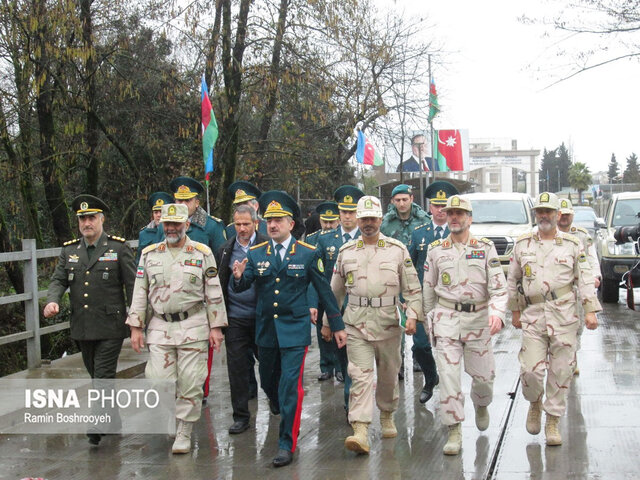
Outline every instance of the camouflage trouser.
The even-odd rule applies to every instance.
[[[584,330],[585,324],[585,314],[583,306],[580,302],[576,302],[576,307],[579,320],[579,324],[577,332],[576,345],[576,353],[580,350],[581,346],[581,336]]]
[[[546,386],[546,396],[543,407],[547,413],[556,416],[562,416],[566,409],[566,399],[573,372],[576,342],[576,333],[579,322],[575,322],[566,332],[555,335],[549,335],[543,318],[539,320],[540,325],[523,323],[522,338],[522,345],[519,355],[519,359],[521,366],[521,379],[523,395],[530,402],[542,400],[544,390],[545,372],[547,373]]]
[[[475,338],[475,334],[470,334],[460,340],[448,338],[436,337],[435,356],[440,379],[439,386],[441,420],[444,425],[451,425],[462,422],[464,418],[464,397],[461,386],[461,362],[464,358],[464,368],[466,373],[472,377],[471,400],[475,406],[486,406],[491,403],[493,396],[493,383],[495,376],[495,364],[490,336]]]
[[[195,422],[200,418],[203,394],[203,387],[207,374],[207,366],[208,344],[207,340],[181,345],[161,345],[149,344],[150,355],[145,370],[145,376],[150,379],[167,379],[176,381],[176,418],[189,422]]]
[[[382,340],[371,341],[364,338],[357,329],[347,325],[348,341],[347,340],[348,373],[352,380],[349,398],[349,422],[356,422],[371,423],[373,414],[374,366],[374,360],[377,373],[376,404],[381,411],[395,411],[398,405],[399,397],[398,372],[401,364],[400,349],[401,336],[399,331],[397,336]]]

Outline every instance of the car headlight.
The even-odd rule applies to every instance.
[[[607,243],[609,252],[614,255],[629,255],[631,256],[636,255],[635,246],[634,242],[627,242],[623,244],[618,244],[614,241],[608,241]]]

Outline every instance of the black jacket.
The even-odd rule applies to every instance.
[[[228,285],[229,281],[232,277],[232,265],[230,265],[231,254],[236,240],[235,235],[234,237],[226,241],[215,254],[216,262],[219,274],[219,278],[225,301],[225,307],[228,308],[228,301],[227,297],[228,293]],[[256,231],[256,236],[255,241],[252,245],[257,245],[270,239]]]

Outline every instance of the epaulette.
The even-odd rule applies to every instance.
[[[146,247],[142,250],[142,254],[145,254],[151,251],[155,250],[160,243],[155,243]]]
[[[561,232],[560,231],[558,232],[562,238],[571,242],[575,244],[576,245],[580,245],[580,240],[576,237],[573,235],[569,233]]]
[[[258,248],[262,247],[268,244],[270,242],[266,241],[259,244],[255,245],[251,247],[250,246],[250,250],[254,250]]]
[[[126,239],[124,238],[112,235],[107,235],[108,238],[112,240],[118,241],[124,243],[126,242]]]
[[[66,242],[64,242],[63,246],[66,246],[71,245],[77,243],[81,241],[81,238],[77,238]]]
[[[359,240],[362,240],[360,239],[353,239],[344,244],[339,248],[339,252],[341,252],[341,251],[356,245]]]
[[[317,236],[322,236],[330,234],[335,232],[335,229],[328,229],[326,230],[320,230],[313,233],[312,235],[317,234],[319,235]]]
[[[227,226],[228,227],[234,226],[234,222],[230,222]],[[216,217],[211,217],[214,218]]]
[[[306,236],[307,239],[314,237],[321,234],[323,232],[320,230],[318,230]]]
[[[414,230],[417,230],[428,225],[429,225],[430,222],[429,222],[422,224],[414,228]]]
[[[533,234],[532,232],[528,232],[519,236],[516,240],[516,242],[522,241],[523,240],[532,238]]]
[[[309,249],[314,250],[316,249],[316,246],[312,245],[300,240],[298,240],[297,243]]]
[[[391,237],[386,237],[384,240],[389,244],[395,245],[397,246],[404,247],[405,245],[401,241]]]
[[[437,239],[429,244],[428,248],[430,249],[438,246],[441,245],[442,242],[441,239]]]
[[[493,241],[486,237],[481,237],[483,238],[479,239],[488,245],[492,245],[493,243]]]
[[[223,224],[224,225],[223,221],[219,218],[212,215],[209,215],[212,219]]]
[[[210,247],[202,243],[198,242],[193,242],[195,248],[207,256],[212,254],[212,251]]]
[[[589,232],[583,227],[577,226],[572,226],[570,230],[570,234],[571,233],[578,231],[583,233],[589,235]]]

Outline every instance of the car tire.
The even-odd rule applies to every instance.
[[[618,303],[619,299],[619,281],[603,278],[601,287],[602,299],[604,303]]]

